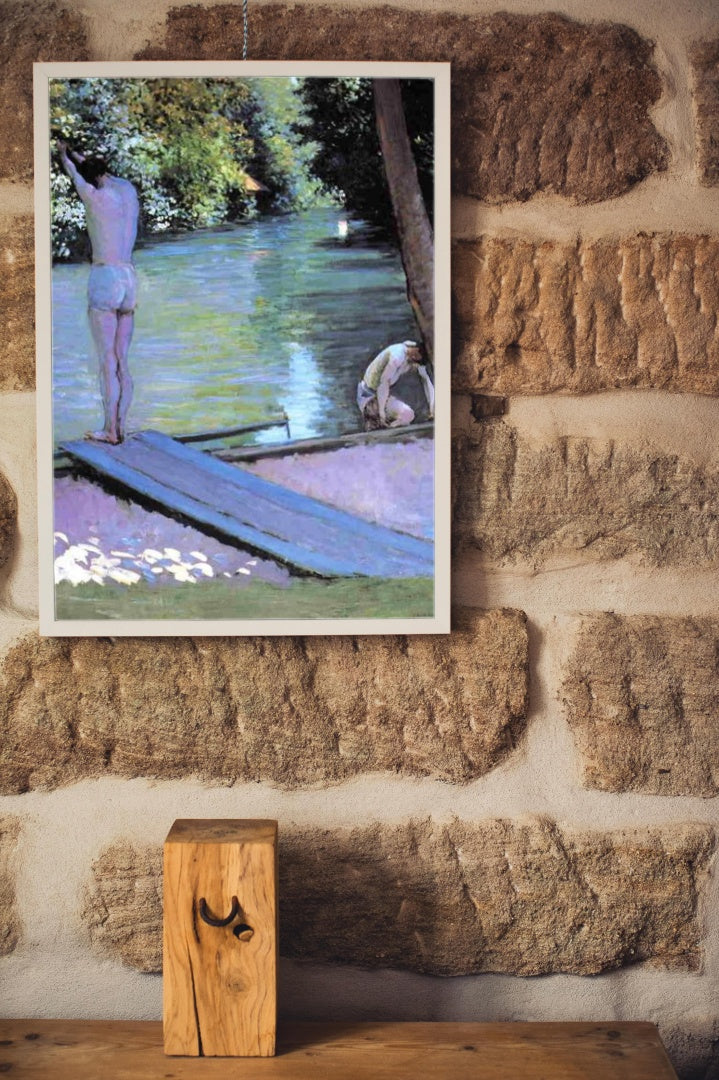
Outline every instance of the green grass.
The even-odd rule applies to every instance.
[[[74,586],[64,581],[56,587],[56,618],[65,620],[117,619],[249,619],[416,618],[433,616],[433,580],[428,578],[382,579],[376,578],[338,579],[330,581],[298,577],[286,588],[258,581],[242,588],[214,580],[192,585],[154,585],[141,582],[132,586],[86,584]]]

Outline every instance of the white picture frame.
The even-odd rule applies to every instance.
[[[185,636],[375,634],[406,634],[447,633],[450,629],[450,232],[449,64],[296,62],[233,62],[213,63],[184,61],[153,63],[44,63],[34,65],[35,145],[36,301],[37,351],[37,406],[39,567],[40,633],[46,636]],[[171,564],[171,555],[159,559],[156,588],[148,575],[153,568],[136,560],[140,558],[138,545],[129,552],[124,551],[126,536],[117,534],[115,547],[111,538],[89,535],[84,549],[80,542],[58,528],[60,509],[56,470],[63,471],[62,446],[72,445],[81,455],[83,432],[69,422],[71,439],[60,432],[65,400],[78,403],[80,391],[74,392],[70,383],[58,390],[62,361],[57,358],[63,347],[62,339],[74,341],[75,326],[87,346],[88,332],[85,313],[79,314],[78,282],[89,275],[90,265],[74,266],[62,275],[53,276],[52,233],[53,226],[52,191],[53,176],[52,157],[57,158],[57,144],[51,135],[51,88],[70,80],[139,80],[157,80],[248,80],[376,79],[431,80],[433,88],[434,116],[434,354],[433,358],[434,408],[434,426],[431,457],[431,508],[423,502],[420,511],[432,523],[426,527],[432,536],[414,534],[413,539],[397,541],[399,576],[379,575],[381,582],[370,576],[366,580],[371,599],[356,596],[364,590],[355,587],[363,580],[354,574],[307,575],[307,569],[280,563],[291,576],[290,584],[271,581],[253,582],[259,600],[247,615],[240,600],[242,586],[235,581],[222,582],[221,577],[235,576],[242,571],[211,571],[212,575],[199,574],[198,565],[183,570],[185,553],[170,545],[162,549],[143,548],[142,559],[148,551],[180,551],[176,564]],[[132,485],[124,487],[126,476],[135,476],[125,464],[111,466],[125,469],[121,488],[117,479],[95,471],[95,459],[115,454],[118,459],[129,451],[130,439],[140,438],[133,433],[121,445],[121,451],[98,444],[92,439],[84,440],[94,455],[91,465],[71,455],[67,487],[79,477],[95,477],[107,497],[117,499],[119,492],[128,503],[134,504]],[[342,540],[337,549],[353,559],[360,559],[360,545],[374,545],[380,559],[388,558],[395,549],[394,538],[361,527],[362,539],[351,543],[351,525],[344,516],[334,516],[317,526],[318,530],[336,528]],[[208,530],[213,541],[225,543],[226,514],[222,519],[219,533],[217,524],[229,501],[217,493],[224,488],[228,475],[219,469],[207,484],[207,491],[216,494],[214,524],[200,524],[199,531]],[[150,489],[154,494],[149,499],[145,491],[137,504],[149,513],[156,513],[164,506],[162,494],[167,488],[161,484]],[[294,513],[303,498],[313,498],[324,504],[331,501],[321,494],[305,495],[294,486],[295,501],[289,500],[277,514]],[[275,562],[277,557],[253,542],[244,550],[255,558],[255,565]],[[166,515],[178,528],[189,521],[192,528],[197,526],[196,519],[171,506]],[[356,374],[358,382],[375,350],[366,348],[357,350]],[[291,590],[300,579],[307,598],[296,604],[289,600]],[[142,349],[140,315],[130,352],[129,366],[132,372],[135,343],[140,341],[138,357]],[[377,528],[387,528],[401,537],[410,536],[404,525],[385,524],[380,518]],[[379,442],[388,454],[391,448],[419,444],[422,440],[413,438],[407,442]],[[408,576],[402,560],[415,561],[422,571],[418,578]],[[198,616],[193,599],[185,611],[182,598],[190,594],[204,598]],[[178,457],[178,469],[184,477],[195,468],[195,456],[188,463]],[[85,355],[83,379],[86,386],[95,358]],[[59,313],[73,310],[71,331],[61,324]],[[370,313],[375,305],[371,292],[365,299],[357,289],[364,310]],[[340,285],[344,262],[338,257],[336,273],[325,271]],[[360,516],[354,506],[339,511],[366,523],[368,515]],[[351,477],[364,467],[371,473],[378,467],[371,463],[347,468]],[[78,580],[55,580],[67,571],[68,566],[80,567],[73,571]],[[308,532],[292,539],[300,549],[313,531],[308,526]],[[203,453],[182,442],[176,454]],[[427,543],[431,549],[432,581],[428,581]],[[256,507],[266,497],[268,488],[258,488]],[[380,335],[375,352],[380,353],[391,341],[382,340]],[[167,283],[172,281],[172,271],[163,274],[152,272]],[[138,375],[147,370],[147,362],[137,359]],[[158,427],[153,422],[146,429],[143,421],[140,425],[140,435]],[[172,570],[175,583],[159,581]],[[273,389],[270,379],[277,376],[269,376],[265,390],[270,397]],[[294,457],[300,470],[308,455]],[[313,503],[309,508],[309,520],[313,521],[317,506]],[[105,573],[112,561],[115,577],[109,579]],[[65,510],[76,503],[65,493]],[[245,476],[246,466],[228,465]],[[425,438],[422,450],[423,460],[429,460]],[[279,608],[275,608],[273,588],[281,590],[277,593]],[[205,576],[214,578],[205,592],[198,591],[206,588]],[[61,298],[66,295],[74,297],[73,306]],[[102,520],[104,513],[95,507],[92,512]],[[227,617],[222,613],[225,594],[227,598]],[[194,577],[192,581],[181,580],[183,572]],[[57,560],[63,558],[65,570],[57,568]],[[212,308],[212,293],[206,297],[207,307]],[[419,582],[412,594],[409,586],[414,580]],[[273,604],[266,603],[261,597],[272,596]],[[243,230],[242,221],[229,229]],[[275,246],[261,249],[275,251],[280,242],[276,240]],[[199,561],[204,552],[193,549]],[[174,436],[176,432],[164,430],[164,436]],[[67,343],[64,364],[69,366]],[[207,453],[203,461],[217,460]],[[365,458],[371,453],[363,442]],[[426,473],[422,473],[422,483],[427,487]],[[249,568],[245,574],[251,578],[255,571]],[[163,454],[168,444],[160,439]],[[227,422],[218,424],[219,429],[226,430]],[[254,538],[266,525],[251,533]],[[354,221],[350,218],[348,227],[351,233]],[[128,426],[132,429],[132,405]],[[333,258],[333,248],[329,247],[328,258]],[[137,444],[132,442],[133,452],[137,453]],[[343,249],[337,246],[336,252],[341,256]],[[307,311],[299,310],[298,315],[308,315]],[[70,190],[70,183],[65,181],[65,189]],[[85,580],[91,571],[93,580]],[[289,430],[294,426],[290,415]],[[302,503],[303,513],[309,504]],[[362,418],[357,410],[357,423]],[[386,589],[381,581],[389,581]],[[66,555],[72,547],[74,554]]]

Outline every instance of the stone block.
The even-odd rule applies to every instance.
[[[169,779],[195,775],[208,782],[268,781],[287,787],[338,782],[361,773],[383,771],[464,783],[484,774],[509,755],[524,730],[527,704],[527,637],[524,613],[516,611],[457,611],[452,635],[404,637],[177,639],[42,639],[28,636],[15,643],[0,666],[0,790],[7,793],[52,787],[102,775]]]
[[[162,849],[121,841],[105,849],[93,864],[90,885],[86,892],[82,917],[87,922],[93,941],[102,949],[129,966],[143,972],[158,972],[162,970],[162,922],[163,858]]]
[[[0,818],[0,955],[7,955],[15,949],[20,936],[20,922],[16,904],[15,875],[16,850],[19,833],[19,822],[17,818],[5,816]]]
[[[16,533],[17,515],[17,498],[10,484],[0,471],[0,568],[9,560],[13,550],[13,545]]]
[[[352,830],[285,830],[280,821],[280,928],[282,956],[322,964],[349,964],[364,968],[395,968],[436,975],[466,975],[488,972],[534,975],[559,972],[591,974],[643,961],[663,968],[697,970],[701,962],[701,939],[697,909],[714,840],[710,829],[698,825],[611,832],[565,830],[543,817],[515,821],[453,822],[443,825],[423,819],[396,826],[378,824]],[[104,851],[94,865],[83,912],[96,948],[143,971],[158,971],[161,965],[161,852],[120,843]]]
[[[541,394],[563,391],[582,393],[631,387],[711,394],[719,393],[719,237],[660,234],[568,243],[492,237],[454,245],[453,278],[456,322],[456,364],[452,383],[456,391],[501,394]]]
[[[527,199],[539,192],[556,192],[583,204],[622,194],[649,174],[667,167],[668,146],[649,119],[649,110],[662,93],[661,79],[651,63],[652,45],[627,26],[609,23],[582,24],[557,14],[531,15],[500,13],[487,16],[421,12],[385,6],[347,10],[325,6],[267,4],[253,10],[247,52],[251,59],[451,61],[453,85],[453,178],[456,191],[494,203]],[[164,40],[149,44],[141,59],[234,59],[242,54],[242,6],[219,4],[206,8],[194,4],[173,8],[168,12]]]
[[[503,421],[477,424],[470,434],[457,438],[455,448],[454,536],[459,548],[475,547],[492,563],[527,562],[537,568],[553,558],[579,555],[586,560],[601,561],[630,557],[647,566],[712,568],[719,565],[719,471],[644,444],[566,436],[531,444]]]
[[[0,284],[0,392],[32,389],[35,384],[34,304],[35,300],[34,277],[34,244],[33,219],[31,215],[12,216],[4,215],[0,219],[0,265],[2,269]]]
[[[78,12],[53,0],[28,3],[3,2],[0,30],[0,142],[4,149],[0,163],[0,179],[31,180],[33,173],[33,112],[32,105],[33,83],[32,62],[79,61],[88,59],[84,19]]]
[[[719,712],[719,621],[705,618],[642,616],[622,616],[606,613],[586,620],[579,633],[575,649],[568,663],[564,691],[568,719],[581,759],[585,785],[613,792],[636,791],[659,795],[687,795],[716,796],[719,792],[719,734],[715,720]]]
[[[690,51],[694,78],[693,97],[696,121],[697,141],[697,164],[701,182],[708,186],[716,186],[719,182],[719,38],[696,42]]]

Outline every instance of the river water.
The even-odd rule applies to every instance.
[[[129,429],[155,428],[173,435],[260,421],[285,409],[289,417],[292,439],[359,429],[355,398],[356,384],[369,360],[386,344],[417,335],[398,253],[361,223],[351,223],[348,239],[339,238],[340,211],[324,209],[286,217],[266,218],[236,226],[147,243],[134,252],[139,281],[139,303],[130,360],[135,387]],[[53,268],[53,381],[55,442],[76,438],[101,425],[102,416],[95,359],[86,317],[88,264],[60,264]],[[276,441],[284,436],[278,429],[253,437],[259,441]]]

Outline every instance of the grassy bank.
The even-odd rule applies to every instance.
[[[58,619],[197,619],[396,618],[431,617],[433,613],[433,581],[427,578],[387,579],[369,578],[322,580],[297,578],[286,588],[259,581],[240,588],[222,581],[208,581],[190,585],[158,585],[141,582],[132,586],[86,584],[74,586],[65,581],[56,587],[56,615]]]

